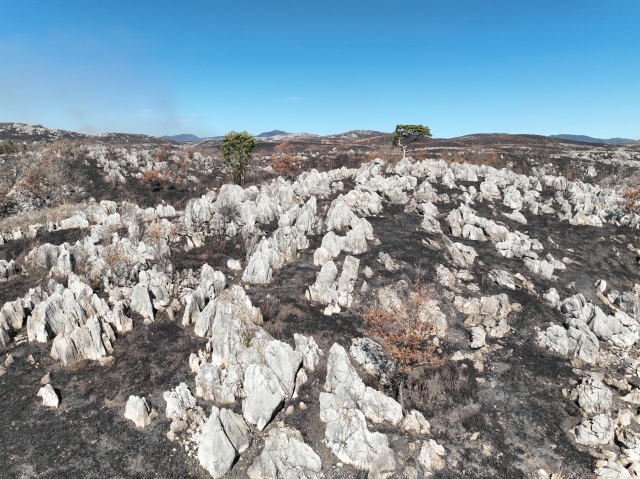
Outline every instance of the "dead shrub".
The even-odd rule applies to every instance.
[[[625,207],[630,211],[636,213],[640,212],[640,183],[626,187],[621,196],[625,199]]]
[[[156,162],[162,162],[167,160],[168,158],[168,153],[165,149],[161,148],[158,148],[154,150],[153,155],[152,154],[153,158]]]
[[[272,322],[278,319],[281,307],[280,300],[276,297],[268,296],[259,303],[259,306],[262,314],[264,322]]]
[[[268,296],[259,303],[264,322],[263,327],[270,335],[277,339],[282,340],[284,337],[284,326],[283,317],[286,312],[282,307],[280,300],[276,297]]]
[[[432,368],[426,367],[414,369],[408,376],[405,394],[410,404],[414,407],[421,410],[429,415],[433,415],[438,411],[453,404],[465,404],[473,399],[474,391],[472,377],[455,362],[445,362],[440,367]]]
[[[268,165],[278,174],[283,175],[290,174],[298,169],[298,157],[293,156],[289,155],[280,156],[274,157],[269,161]]]
[[[429,306],[435,298],[435,290],[433,286],[421,284],[416,282],[399,305],[390,309],[384,309],[379,305],[370,307],[369,311],[363,315],[367,328],[366,335],[379,342],[383,349],[396,363],[397,387],[399,400],[403,408],[405,383],[407,377],[412,370],[418,367],[436,368],[442,364],[443,360],[437,353],[437,348],[433,341],[436,331],[435,318]]]
[[[274,154],[268,164],[275,172],[281,175],[290,174],[299,168],[298,162],[300,161],[300,156],[294,154],[295,148],[293,144],[287,141],[279,144],[274,148]]]

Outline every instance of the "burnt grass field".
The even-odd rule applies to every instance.
[[[323,307],[305,298],[305,290],[314,283],[319,268],[313,264],[313,252],[321,245],[322,235],[309,235],[310,244],[295,260],[274,271],[273,279],[266,285],[243,284],[241,272],[227,268],[229,257],[245,262],[246,248],[241,238],[207,237],[203,245],[187,251],[177,244],[170,257],[176,270],[197,270],[205,263],[224,273],[228,284],[242,284],[254,305],[262,308],[265,330],[275,338],[293,345],[294,332],[313,336],[326,355],[334,342],[348,349],[352,339],[367,334],[363,317],[380,289],[402,281],[434,284],[449,327],[437,350],[444,363],[434,369],[417,367],[407,378],[405,394],[406,407],[421,411],[432,425],[428,438],[446,446],[446,467],[432,473],[432,478],[530,478],[537,469],[563,473],[566,478],[594,478],[594,465],[599,454],[577,444],[570,430],[584,419],[579,406],[562,392],[573,388],[583,375],[582,366],[541,347],[534,340],[538,331],[564,321],[561,313],[544,302],[541,293],[554,286],[562,299],[580,292],[590,301],[597,301],[594,282],[606,278],[609,289],[629,292],[640,277],[637,254],[625,245],[638,243],[638,230],[607,223],[601,227],[570,224],[553,216],[522,211],[528,224],[519,224],[501,215],[512,210],[498,201],[473,203],[476,214],[537,238],[555,259],[570,258],[565,270],[557,270],[552,280],[527,272],[521,259],[501,257],[492,242],[449,237],[474,248],[478,254],[467,279],[458,281],[453,291],[438,284],[436,265],[451,266],[438,234],[426,234],[420,227],[422,215],[385,201],[381,215],[368,217],[377,240],[359,258],[361,271],[368,266],[376,273],[369,279],[360,274],[354,288],[355,305],[329,317],[322,314]],[[155,323],[146,324],[135,313],[133,331],[118,335],[108,364],[85,360],[66,368],[50,356],[51,343],[29,343],[24,332],[18,333],[0,359],[6,370],[0,377],[0,477],[21,479],[88,478],[210,478],[193,454],[166,438],[170,422],[164,415],[163,393],[184,382],[195,391],[194,376],[189,367],[189,355],[205,347],[206,340],[180,324],[181,309],[173,321],[163,312],[157,312]],[[340,464],[325,443],[317,398],[323,387],[326,371],[321,364],[301,389],[299,398],[287,402],[273,420],[296,428],[321,458],[326,478],[365,478],[368,473]],[[453,307],[453,296],[475,297],[506,293],[511,304],[520,304],[508,316],[509,331],[502,339],[487,338],[487,347],[470,351],[466,316]],[[59,244],[81,240],[87,231],[72,228],[0,244],[0,259],[16,261],[20,273],[0,283],[0,305],[22,296],[33,286],[48,284],[47,271],[34,271],[19,264],[33,247],[46,243]],[[503,149],[501,153],[521,169],[529,168],[528,157],[549,155],[555,147],[526,138],[512,139],[513,145],[483,146]],[[192,193],[190,189],[166,189],[150,185],[150,194],[138,189],[124,195],[129,201],[152,207],[163,200],[181,210]],[[418,468],[414,443],[417,439],[390,425],[369,425],[387,435],[398,463]],[[147,428],[139,429],[122,416],[129,396],[145,396],[158,415]],[[524,274],[533,284],[535,293],[524,289],[508,290],[490,281],[487,274],[495,269]],[[254,431],[253,443],[225,477],[242,479],[264,443],[264,435]],[[36,394],[46,373],[60,398],[59,409],[44,409]],[[469,145],[462,140],[437,143],[416,155],[440,152],[444,157],[451,148],[477,149],[490,139],[474,138]],[[396,397],[398,392],[360,370],[365,383]],[[461,201],[438,203],[438,217],[447,236],[444,219]],[[96,180],[100,190],[91,196],[120,201],[108,184]],[[583,164],[549,159],[561,173],[580,170]],[[390,272],[378,261],[380,252],[388,253],[398,266]],[[325,214],[335,195],[318,202],[319,215]],[[437,193],[455,197],[459,192],[434,183]],[[302,401],[309,407],[286,414],[286,406]],[[591,370],[615,377],[623,373],[591,366]],[[213,402],[197,399],[208,414]],[[279,225],[275,223],[263,227],[267,236]],[[594,164],[605,175],[612,166]],[[345,252],[334,259],[340,271]],[[467,355],[464,359],[451,359],[458,350]],[[206,178],[213,190],[215,180],[215,175]],[[355,185],[345,181],[345,193]],[[375,152],[376,144],[361,146]],[[400,466],[395,477],[404,477]]]

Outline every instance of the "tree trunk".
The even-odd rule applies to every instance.
[[[402,413],[404,417],[405,412],[404,403],[404,377],[401,377],[399,386],[398,397],[402,412]]]

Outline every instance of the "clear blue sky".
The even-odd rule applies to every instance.
[[[200,136],[223,134],[232,129],[254,133],[275,129],[329,134],[354,129],[392,131],[397,123],[428,124],[436,137],[450,137],[479,132],[535,133],[539,134],[572,133],[595,136],[640,138],[640,0],[437,1],[271,1],[0,0],[0,120],[32,123],[84,132],[122,131],[155,134],[193,133]]]

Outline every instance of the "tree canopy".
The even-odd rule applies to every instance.
[[[240,185],[244,185],[247,166],[252,156],[252,151],[258,143],[253,136],[245,131],[241,132],[231,131],[225,135],[220,146],[221,151],[223,156],[222,160],[225,165],[230,171],[233,182]]]
[[[402,148],[403,152],[403,160],[406,156],[406,149],[409,144],[424,138],[432,137],[432,135],[428,126],[420,125],[397,125],[392,137],[391,143]]]

